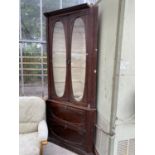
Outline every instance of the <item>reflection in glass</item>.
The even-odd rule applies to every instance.
[[[62,97],[64,93],[65,86],[66,72],[66,52],[65,39],[65,35],[63,25],[61,22],[56,22],[55,25],[53,35],[53,71],[54,81],[56,93],[58,97]]]
[[[72,84],[73,92],[75,100],[80,101],[82,99],[84,91],[85,82],[85,78],[86,62],[86,47],[85,30],[84,23],[82,19],[81,18],[77,18],[75,21],[73,29],[72,37],[71,54],[71,66],[72,80]]]

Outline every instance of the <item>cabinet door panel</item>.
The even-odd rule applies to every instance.
[[[81,18],[77,18],[74,23],[72,35],[71,52],[71,67],[72,83],[72,87],[74,98],[75,100],[80,101],[82,98],[84,93],[85,81],[86,63],[86,43],[85,30],[85,26],[83,21]]]
[[[53,61],[53,73],[54,83],[56,94],[58,97],[62,97],[64,93],[65,89],[66,73],[66,51],[65,36],[63,24],[60,22],[56,22],[54,27],[53,38],[53,47],[52,51],[53,57],[52,55]]]
[[[97,12],[97,7],[95,6],[90,7],[86,4],[75,6],[70,8],[66,8],[50,12],[44,13],[47,18],[47,31],[48,63],[48,86],[49,96],[46,102],[47,107],[46,112],[46,117],[49,131],[49,135],[48,140],[73,151],[81,155],[94,155],[94,136],[96,120],[96,77],[97,47],[97,21],[98,17]]]

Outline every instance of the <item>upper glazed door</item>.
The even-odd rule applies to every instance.
[[[68,83],[67,81],[68,77],[67,72],[68,74],[68,68],[67,64],[68,56],[67,35],[67,23],[65,18],[53,18],[48,22],[50,22],[49,27],[49,50],[48,54],[49,54],[49,77],[49,98],[54,99],[67,101],[68,99],[68,91],[67,87]]]
[[[64,28],[63,23],[59,21],[57,21],[54,26],[53,35],[53,39],[52,54],[52,58],[53,78],[54,83],[53,87],[55,88],[55,93],[57,96],[58,97],[63,97],[65,91],[66,75],[66,67],[67,69],[66,62],[66,44]]]
[[[72,89],[73,99],[77,101],[81,101],[84,95],[85,82],[86,68],[86,37],[85,28],[85,24],[82,18],[79,17],[74,21],[72,33],[71,46],[71,71]]]
[[[94,65],[96,60],[96,50],[94,54],[93,43],[94,42],[90,42],[95,38],[92,38],[94,32],[91,24],[89,25],[92,21],[89,10],[85,10],[71,14],[54,16],[49,18],[49,34],[48,39],[50,43],[49,44],[49,69],[49,99],[53,99],[55,100],[67,102],[80,106],[89,107],[94,106],[95,102],[93,95],[95,91],[96,77],[96,65]]]
[[[87,21],[88,23],[87,14],[85,13],[80,15],[78,14],[77,14],[70,16],[70,22],[69,20],[70,26],[69,25],[70,33],[70,62],[71,60],[70,69],[70,78],[71,76],[70,85],[70,91],[69,89],[70,96],[69,98],[71,103],[78,105],[87,106],[88,104],[88,83],[87,81],[89,77],[88,78],[89,69],[88,52],[89,54],[88,47],[88,34]]]
[[[71,102],[74,104],[85,105],[87,104],[87,85],[86,87],[87,81],[87,57],[88,53],[87,46],[87,40],[86,15],[79,16],[79,14],[72,16],[68,16],[61,18],[60,17],[52,18],[50,21],[51,40],[51,60],[50,58],[51,64],[50,62],[51,68],[51,82],[52,88],[51,98],[53,99],[62,100],[66,101]]]

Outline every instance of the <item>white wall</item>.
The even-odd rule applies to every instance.
[[[119,119],[121,119],[115,123],[122,123],[120,120],[123,120],[133,118],[134,110],[134,0],[102,0],[99,4],[100,33],[99,46],[99,62],[98,85],[98,95],[97,108],[98,112],[97,125],[100,127],[97,129],[96,144],[96,149],[100,155],[108,155],[109,151],[109,145],[113,143],[109,143],[110,137],[106,134],[104,132],[110,133],[111,134],[110,130],[111,120],[112,122],[111,114],[116,114]],[[134,127],[132,127],[133,131],[134,134]],[[118,128],[116,125],[116,132]],[[116,117],[113,118],[116,119]]]
[[[134,41],[135,43],[134,36],[134,0],[126,0],[125,6],[124,19],[123,33],[122,42],[121,62],[120,66],[119,81],[118,98],[117,117],[121,119],[122,120],[127,119],[133,115],[134,113],[134,97],[135,89],[134,80],[135,74],[134,65],[135,67],[134,60],[134,47],[135,49]]]
[[[135,50],[134,29],[135,21],[134,14],[135,16],[134,4],[134,0],[125,0],[124,19],[123,27],[122,40],[121,50],[120,65],[120,70],[118,75],[119,79],[118,91],[117,106],[117,110],[116,117],[117,119],[115,123],[116,127],[115,126],[115,131],[116,135],[115,136],[114,145],[118,146],[117,145],[118,142],[123,140],[134,139],[135,137],[135,122],[134,118],[135,114],[135,68],[135,61],[134,54]],[[114,147],[114,154],[117,154],[117,147]],[[132,148],[131,152],[134,152],[134,148]],[[129,152],[128,150],[129,148],[125,151]],[[134,155],[134,153],[131,154]]]
[[[99,31],[100,29],[99,35],[100,33],[99,40],[99,64],[98,62],[99,68],[98,72],[98,77],[97,106],[97,125],[102,129],[97,129],[96,140],[96,148],[100,155],[108,155],[109,136],[105,135],[103,131],[101,130],[103,130],[108,133],[110,132],[110,131],[111,109],[113,88],[113,77],[115,61],[115,50],[116,44],[117,34],[118,16],[119,0],[102,0],[99,4],[99,14],[100,26]]]

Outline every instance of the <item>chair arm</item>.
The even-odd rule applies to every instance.
[[[40,141],[47,141],[48,137],[48,131],[47,124],[45,120],[43,120],[39,122],[38,129],[38,136]]]

